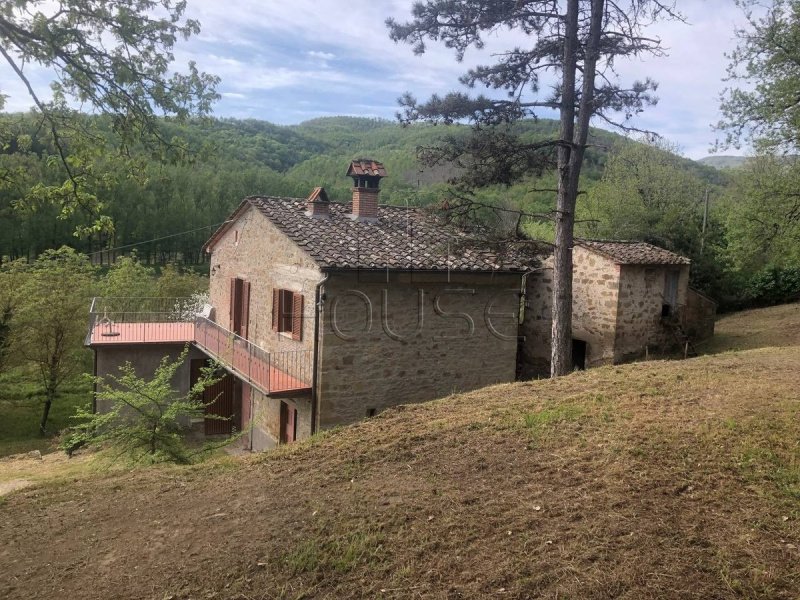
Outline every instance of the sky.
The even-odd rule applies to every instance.
[[[279,124],[295,124],[318,116],[345,115],[393,118],[398,109],[397,98],[408,90],[420,99],[463,88],[457,79],[468,67],[491,61],[491,53],[515,43],[525,43],[522,34],[505,31],[489,37],[485,50],[468,52],[463,63],[456,63],[453,52],[439,45],[430,45],[425,55],[415,57],[410,46],[390,41],[384,21],[390,16],[402,21],[410,16],[411,0],[380,0],[366,4],[339,0],[189,0],[186,16],[200,20],[202,30],[199,35],[178,45],[175,54],[178,65],[194,60],[202,70],[221,76],[221,99],[214,109],[215,116],[264,119]],[[719,119],[719,99],[728,62],[724,54],[734,49],[734,29],[745,22],[741,11],[732,0],[678,0],[678,6],[688,22],[659,22],[647,30],[661,38],[668,56],[628,60],[618,64],[622,84],[650,76],[659,83],[659,103],[635,118],[631,125],[658,133],[675,145],[682,154],[695,159],[707,156],[718,134],[711,128]],[[25,110],[32,104],[6,65],[0,67],[0,89],[9,96],[5,110]],[[26,70],[38,88],[47,88],[48,71],[28,64]],[[742,154],[745,150],[730,149],[724,154]],[[554,113],[542,112],[541,117],[554,117]]]

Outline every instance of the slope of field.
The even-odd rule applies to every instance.
[[[426,404],[392,409],[372,419],[272,453],[209,466],[150,469],[43,484],[11,493],[0,506],[0,598],[260,598],[796,598],[800,584],[800,345],[732,352],[684,361],[658,361],[598,369],[554,380],[496,386]]]

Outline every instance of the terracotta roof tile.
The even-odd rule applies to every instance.
[[[346,176],[360,175],[386,177],[387,176],[387,172],[383,164],[377,161],[370,159],[356,159],[351,162],[347,171]]]
[[[619,264],[644,265],[687,265],[691,262],[688,258],[646,242],[634,241],[602,240],[594,240],[576,239],[575,244],[604,255]]]
[[[364,222],[351,219],[351,208],[349,204],[330,203],[330,217],[322,219],[313,219],[306,216],[306,200],[293,198],[265,197],[249,197],[244,200],[255,208],[308,253],[322,268],[367,269],[396,269],[472,271],[523,271],[528,269],[531,261],[520,255],[510,252],[502,257],[487,249],[474,246],[464,233],[444,224],[431,213],[420,209],[380,205],[378,221]]]

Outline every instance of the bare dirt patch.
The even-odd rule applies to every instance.
[[[12,598],[447,598],[797,598],[800,587],[800,397],[797,384],[800,347],[732,353],[680,362],[657,362],[599,369],[556,380],[497,386],[427,404],[398,408],[365,422],[268,454],[207,466],[150,469],[70,482],[48,483],[15,492],[0,505],[0,596]]]

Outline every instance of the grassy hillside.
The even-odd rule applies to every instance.
[[[191,468],[163,468],[53,482],[11,494],[0,507],[0,596],[11,598],[530,598],[796,598],[800,583],[800,399],[797,389],[800,345],[725,353],[686,361],[661,361],[597,369],[554,380],[496,386],[426,404],[389,410],[375,418],[266,455]],[[719,327],[724,333],[736,319],[762,324],[785,319],[787,307],[727,318]]]

